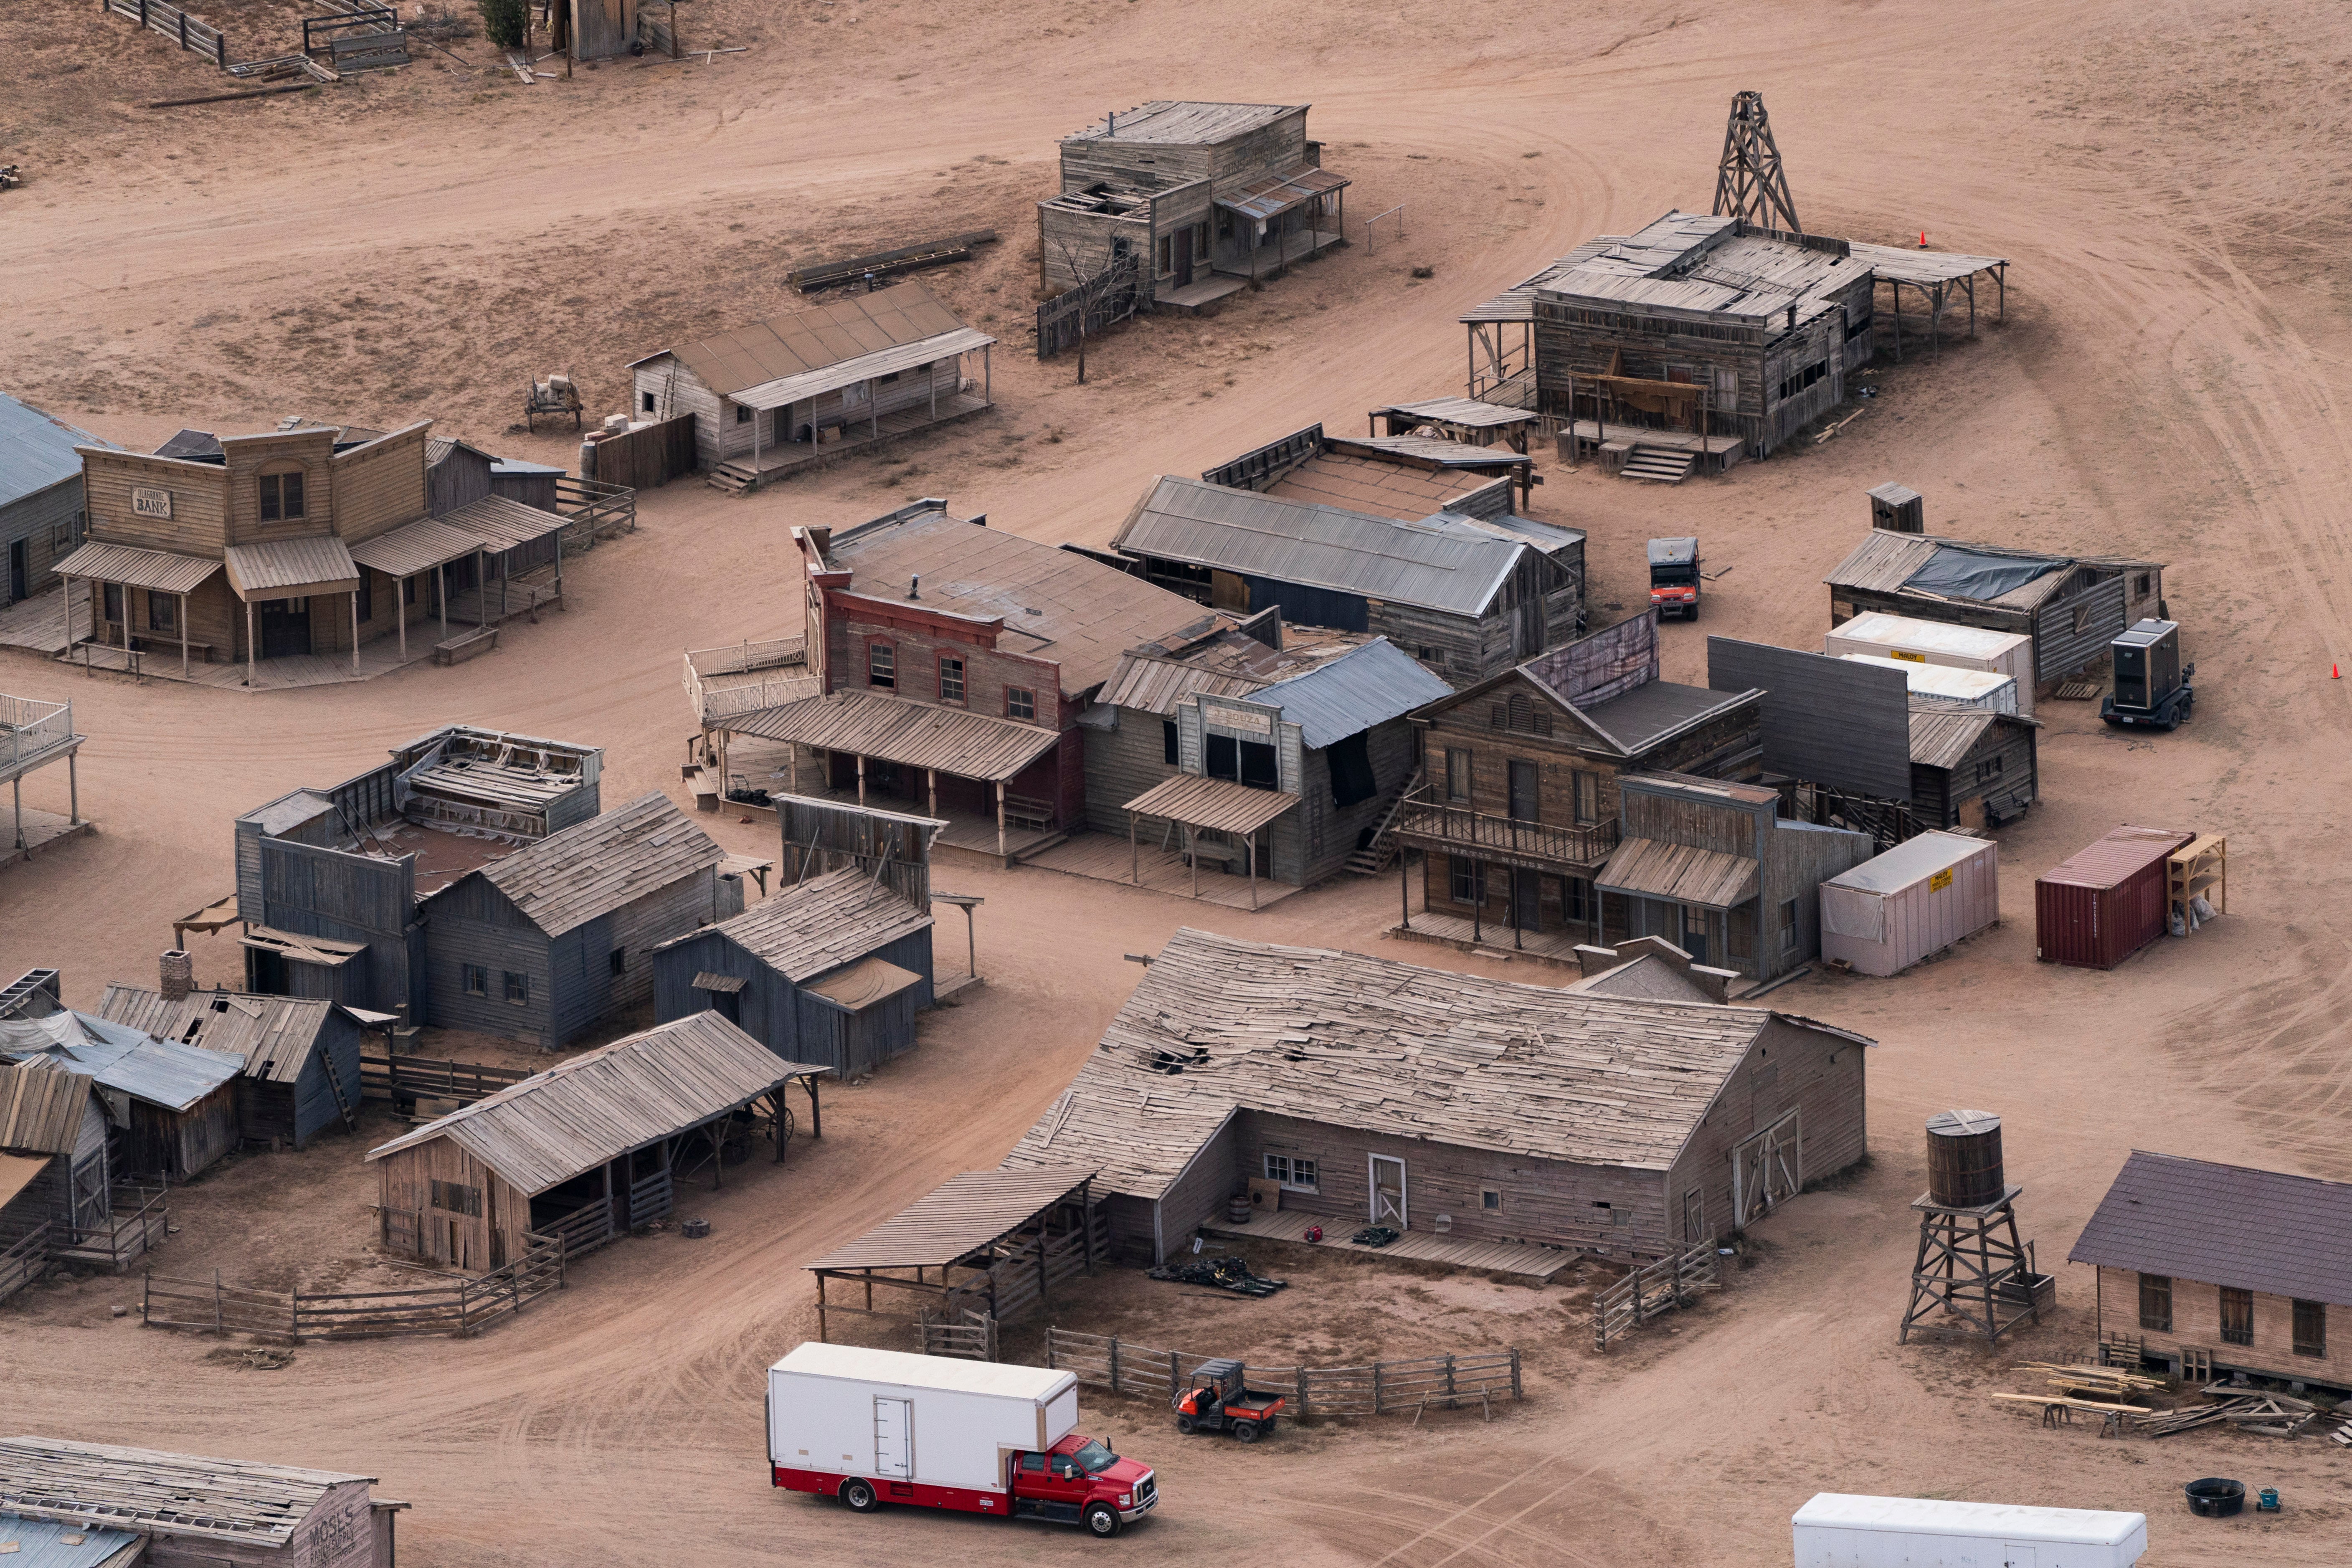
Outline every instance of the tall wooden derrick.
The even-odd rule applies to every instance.
[[[1714,215],[1734,216],[1757,226],[1802,234],[1760,92],[1749,90],[1737,93],[1729,113],[1713,208]]]

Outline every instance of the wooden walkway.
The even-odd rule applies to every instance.
[[[0,866],[31,859],[58,839],[94,833],[94,826],[87,817],[76,823],[64,815],[24,807],[19,819],[14,813],[0,816],[0,837],[11,838],[11,845],[0,846]],[[14,844],[15,836],[20,826],[23,842],[20,847]]]
[[[818,447],[807,442],[792,442],[761,450],[756,469],[761,482],[813,468],[841,456],[885,444],[925,429],[970,418],[993,405],[980,396],[957,393],[940,399],[938,417],[932,419],[928,405],[881,415],[877,421],[852,424],[839,440]],[[750,469],[751,462],[736,458],[734,467]]]
[[[381,638],[362,647],[357,671],[348,652],[258,660],[248,689],[246,664],[191,662],[184,677],[178,652],[147,651],[132,657],[121,648],[84,644],[60,662],[90,668],[131,672],[145,677],[224,689],[285,689],[362,681],[431,658],[437,623],[430,636],[418,632],[410,637],[408,659],[400,658],[395,638]]]
[[[67,644],[66,591],[60,587],[39,593],[0,610],[0,647],[11,647],[49,656],[62,652]]]
[[[1192,873],[1179,856],[1145,843],[1137,852],[1140,871],[1139,883],[1132,878],[1129,843],[1123,837],[1107,833],[1082,830],[1062,843],[1024,859],[1024,864],[1099,881],[1136,887],[1184,898],[1192,898]],[[1250,879],[1213,868],[1204,862],[1199,872],[1199,901],[1245,910],[1253,908]],[[1303,889],[1261,876],[1255,882],[1255,908],[1264,909]]]
[[[1273,1240],[1326,1247],[1378,1256],[1486,1271],[1545,1283],[1577,1262],[1580,1254],[1562,1249],[1450,1237],[1422,1230],[1410,1230],[1384,1247],[1362,1247],[1347,1239],[1366,1222],[1310,1214],[1301,1210],[1283,1210],[1272,1213],[1255,1212],[1247,1225],[1234,1226],[1214,1219],[1201,1226],[1205,1234],[1223,1238]],[[1318,1224],[1324,1227],[1324,1240],[1318,1244],[1304,1243],[1306,1229]]]
[[[1594,941],[1588,931],[1524,931],[1489,922],[1481,922],[1474,937],[1474,923],[1470,920],[1417,910],[1411,914],[1409,926],[1390,927],[1386,934],[1395,939],[1449,945],[1464,951],[1533,959],[1581,970],[1573,950],[1578,945]]]

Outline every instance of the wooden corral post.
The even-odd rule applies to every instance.
[[[1178,1352],[1171,1349],[1169,1352],[1169,1397],[1171,1407],[1177,1403],[1182,1393],[1181,1370]]]
[[[1520,1352],[1517,1347],[1513,1347],[1508,1351],[1512,1397],[1516,1400],[1523,1399],[1521,1374]]]
[[[1108,1349],[1109,1385],[1112,1393],[1116,1394],[1121,1392],[1120,1373],[1119,1342],[1117,1335],[1109,1337]]]
[[[1376,1360],[1372,1364],[1373,1414],[1378,1415],[1383,1413],[1382,1405],[1382,1388],[1381,1363]]]

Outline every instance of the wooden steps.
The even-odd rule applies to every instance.
[[[740,494],[754,488],[757,481],[757,475],[748,467],[730,462],[718,466],[708,473],[707,481],[711,487],[731,494]]]
[[[1626,479],[1678,484],[1689,476],[1695,466],[1695,455],[1688,451],[1680,451],[1636,444],[1619,472]]]

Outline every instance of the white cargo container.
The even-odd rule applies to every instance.
[[[2147,1551],[2147,1519],[2141,1513],[1824,1493],[1814,1497],[1792,1517],[1795,1568],[2130,1568]]]
[[[1872,655],[1846,654],[1838,656],[1843,661],[1901,671],[1906,677],[1908,696],[1921,700],[2012,715],[2019,711],[2016,681],[1998,672],[1916,662]]]
[[[1825,637],[1823,651],[1833,657],[1858,654],[1896,658],[1907,662],[1990,671],[2008,676],[2016,682],[2018,712],[2030,718],[2033,710],[2034,670],[2032,643],[2028,636],[1878,612],[1866,612],[1832,629]]]
[[[1990,839],[1930,830],[1820,885],[1821,952],[1825,962],[1843,962],[1864,975],[1892,976],[1928,955],[1998,922],[1997,844]]]

